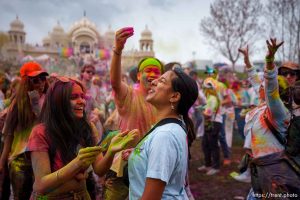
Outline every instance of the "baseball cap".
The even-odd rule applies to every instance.
[[[26,77],[24,76],[32,77],[39,76],[37,75],[43,74],[47,76],[48,76],[48,74],[41,66],[41,65],[36,62],[31,62],[33,61],[29,62],[28,62],[24,64],[23,65],[20,70],[20,73],[21,77]]]
[[[293,70],[300,70],[299,65],[296,63],[290,61],[286,61],[285,63],[284,61],[280,67],[281,68],[287,68]]]

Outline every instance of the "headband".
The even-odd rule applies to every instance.
[[[159,68],[162,73],[163,70],[162,67],[163,69],[162,65],[159,60],[158,60],[154,58],[147,58],[141,62],[138,68],[140,72],[141,71],[143,70],[148,66],[155,66]]]

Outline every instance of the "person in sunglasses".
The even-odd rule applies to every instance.
[[[33,179],[33,175],[31,163],[26,147],[28,143],[28,139],[30,135],[32,128],[36,122],[39,115],[41,106],[43,102],[48,86],[46,78],[48,74],[41,66],[41,65],[35,62],[28,62],[23,65],[20,70],[21,79],[20,84],[13,99],[8,111],[3,130],[4,142],[4,148],[0,160],[0,172],[3,172],[4,165],[9,164],[9,171],[14,198],[15,200],[24,199],[29,199],[32,189]]]
[[[125,45],[127,39],[131,37],[134,33],[133,27],[126,27],[117,31],[115,35],[115,46],[113,50],[110,72],[111,83],[114,94],[114,98],[119,116],[119,129],[122,131],[127,130],[138,129],[140,133],[139,139],[143,137],[143,136],[157,120],[156,113],[156,109],[149,103],[145,100],[151,85],[152,81],[161,76],[164,71],[164,66],[159,60],[153,57],[148,57],[141,60],[138,65],[137,74],[137,78],[138,82],[136,87],[133,87],[122,81],[122,72],[121,63],[122,51]],[[123,182],[122,175],[123,177],[123,167],[125,163],[121,158],[121,154],[117,154],[110,172],[108,174],[105,183],[105,199],[116,200],[124,200],[128,195],[128,187]]]
[[[283,62],[281,66],[278,69],[278,74],[284,76],[288,82],[289,84],[289,86],[293,86],[297,80],[300,80],[300,69],[299,64],[293,62],[287,61],[288,62]]]
[[[274,62],[276,52],[283,42],[277,42],[276,38],[272,38],[266,41],[268,50],[265,60],[266,63],[264,71],[263,80],[259,81],[255,68],[251,66],[248,55],[248,47],[245,49],[239,49],[240,52],[244,54],[244,61],[247,67],[247,71],[250,78],[256,79],[262,84],[259,84],[259,95],[266,101],[248,112],[245,119],[246,123],[244,131],[246,139],[250,143],[246,146],[251,147],[252,157],[250,166],[251,170],[251,180],[254,196],[258,197],[257,194],[263,194],[270,193],[277,194],[296,193],[300,184],[300,180],[295,171],[292,170],[288,163],[284,159],[285,145],[281,144],[270,127],[277,131],[284,138],[288,129],[291,118],[290,107],[289,103],[285,101],[287,93],[285,92],[288,87],[287,80],[277,75],[277,69]]]
[[[97,85],[93,84],[93,79],[95,76],[96,70],[94,65],[90,64],[85,64],[82,68],[81,70],[80,79],[82,81],[83,85],[86,89],[86,104],[85,109],[87,116],[88,120],[90,121],[92,125],[98,132],[98,137],[102,139],[103,131],[103,126],[101,122],[101,117],[100,113],[105,113],[105,107],[103,103],[101,101],[101,94],[100,89]],[[90,173],[89,176],[87,183],[88,190],[91,196],[91,198],[96,198],[97,194],[97,187],[99,187],[96,180],[92,173]]]
[[[86,99],[85,90],[81,82],[75,79],[63,77],[55,77],[58,79],[50,86],[45,98],[39,123],[33,129],[28,144],[28,150],[31,154],[31,160],[35,179],[31,199],[37,200],[44,199],[52,200],[57,199],[75,199],[90,200],[91,198],[87,189],[86,182],[89,172],[93,169],[95,173],[101,176],[109,169],[114,157],[115,153],[125,148],[128,148],[137,135],[135,130],[130,132],[122,132],[114,137],[108,147],[95,145],[100,141],[97,135],[90,125],[85,112]],[[105,156],[100,153],[105,149],[107,150]]]
[[[98,91],[92,83],[93,78],[95,74],[95,69],[94,65],[89,64],[85,64],[81,70],[80,79],[82,82],[87,91],[86,90],[86,94],[88,98],[86,107],[86,111],[88,115],[89,116],[95,108],[100,106],[97,102],[97,98],[99,98],[99,93]]]

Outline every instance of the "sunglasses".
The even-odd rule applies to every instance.
[[[33,84],[40,84],[38,83],[42,82],[46,81],[46,76],[42,75],[41,75],[39,76],[38,76],[31,78],[30,79]]]
[[[86,73],[94,75],[96,73],[93,71],[85,71]]]
[[[281,75],[284,76],[288,76],[288,75],[292,76],[296,76],[297,74],[297,72],[292,70],[283,70],[282,72],[281,70]]]

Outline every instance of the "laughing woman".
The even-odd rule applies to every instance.
[[[124,148],[135,138],[135,132],[125,132],[117,135],[112,141],[104,157],[101,153],[101,147],[95,146],[97,142],[96,137],[87,121],[84,110],[86,103],[84,86],[77,80],[64,77],[57,77],[57,81],[53,83],[48,91],[42,111],[41,119],[41,123],[35,126],[31,134],[28,146],[28,149],[31,153],[31,159],[35,178],[31,199],[76,199],[89,200],[90,198],[86,188],[86,180],[89,170],[93,169],[95,173],[101,176],[108,170],[112,162],[115,153]]]
[[[140,199],[144,200],[149,199],[153,200],[164,199],[188,199],[185,190],[185,178],[187,173],[188,153],[188,147],[187,140],[192,141],[195,137],[194,129],[192,121],[188,116],[188,111],[198,97],[198,90],[196,82],[183,72],[181,68],[177,67],[165,73],[159,78],[152,81],[151,88],[148,93],[146,100],[154,106],[158,111],[157,116],[158,122],[146,135],[139,143],[131,154],[128,161],[128,168],[130,185],[129,192],[129,199]]]

